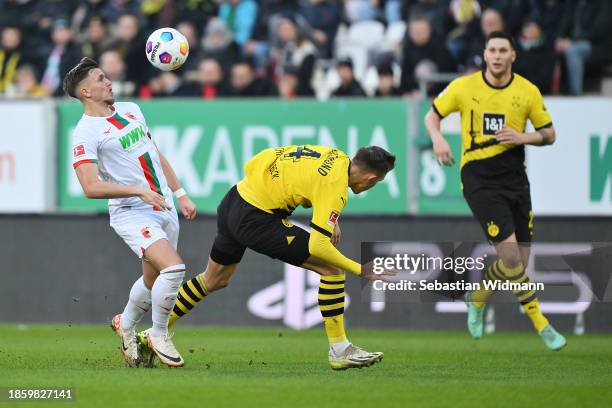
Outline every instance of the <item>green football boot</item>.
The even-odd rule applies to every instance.
[[[472,302],[472,292],[468,292],[466,297],[466,301],[468,309],[468,313],[467,324],[470,335],[475,339],[479,339],[482,337],[484,329],[484,314],[485,306],[479,307],[475,306]]]
[[[552,351],[557,351],[563,348],[567,343],[565,337],[556,331],[551,325],[547,325],[539,334],[547,348]]]

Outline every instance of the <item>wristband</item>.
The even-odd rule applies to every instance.
[[[180,198],[186,195],[188,195],[187,194],[184,188],[180,188],[173,192],[175,198]]]

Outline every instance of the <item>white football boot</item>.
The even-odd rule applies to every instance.
[[[137,367],[140,363],[140,356],[138,348],[138,344],[134,330],[128,331],[123,331],[120,324],[121,320],[121,314],[117,314],[111,321],[110,326],[120,338],[121,340],[120,350],[124,360],[129,367]]]
[[[336,354],[330,346],[328,357],[331,368],[335,370],[344,370],[350,368],[357,368],[368,367],[378,362],[382,361],[384,354],[381,352],[368,352],[350,343],[342,353]]]
[[[146,336],[148,341],[148,345],[151,350],[153,350],[162,363],[166,364],[168,367],[175,368],[181,367],[184,365],[184,361],[182,357],[175,347],[171,339],[172,334],[168,333],[162,336],[154,336],[151,331],[147,331]]]

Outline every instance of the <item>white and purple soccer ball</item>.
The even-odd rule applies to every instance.
[[[167,71],[175,70],[184,64],[189,54],[189,46],[185,37],[178,31],[172,28],[162,28],[155,31],[148,37],[145,50],[147,58],[152,65],[160,70]]]

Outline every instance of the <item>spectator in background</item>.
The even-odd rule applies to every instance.
[[[212,58],[221,62],[226,77],[227,76],[233,64],[239,59],[240,53],[238,46],[234,41],[231,33],[224,22],[220,19],[214,18],[207,24],[205,36],[202,41],[202,58]]]
[[[150,84],[154,97],[184,97],[197,96],[199,95],[197,87],[192,84],[183,82],[181,78],[173,71],[169,71],[165,72],[162,72],[157,76],[151,79]]]
[[[379,0],[343,0],[344,6],[344,14],[348,23],[350,24],[361,21],[370,21],[379,19],[381,17],[380,2]]]
[[[44,65],[44,71],[41,83],[50,95],[57,96],[62,96],[64,93],[61,86],[62,80],[70,69],[79,63],[82,57],[79,47],[74,44],[72,40],[72,32],[68,26],[67,20],[61,19],[54,22],[51,36],[53,45]]]
[[[275,77],[280,78],[284,68],[289,67],[296,71],[298,78],[297,94],[301,96],[309,96],[314,94],[310,84],[311,84],[316,58],[317,50],[313,43],[307,39],[298,25],[294,14],[287,14],[279,18],[276,30],[276,35],[279,40],[278,48],[272,49],[271,55],[275,68]]]
[[[449,30],[450,19],[449,18],[449,0],[405,0],[407,12],[407,21],[423,17],[427,19],[434,31],[434,36],[438,38],[445,38]]]
[[[153,72],[151,67],[143,56],[143,45],[146,41],[145,35],[140,28],[140,19],[138,15],[131,13],[125,13],[118,16],[117,25],[115,31],[117,37],[109,47],[118,52],[125,64],[125,76],[124,80],[132,83],[136,89],[147,83],[149,78]]]
[[[449,13],[452,18],[452,22],[455,26],[447,35],[448,46],[449,50],[454,57],[456,61],[462,62],[467,61],[467,55],[469,46],[471,46],[472,38],[476,32],[480,29],[479,26],[481,14],[481,8],[478,0],[451,0],[449,7]]]
[[[204,58],[199,64],[197,74],[197,81],[200,86],[200,94],[203,99],[214,99],[220,97],[224,97],[229,95],[230,91],[224,81],[224,76],[222,68],[219,62],[212,58]]]
[[[22,33],[20,27],[8,25],[2,29],[0,41],[0,94],[4,93],[7,87],[15,80],[17,70],[26,60],[22,44]]]
[[[111,46],[112,40],[109,36],[105,22],[101,17],[92,17],[87,27],[86,37],[81,47],[82,56],[91,58],[97,61],[102,53]]]
[[[404,45],[403,54],[401,85],[402,92],[412,97],[420,97],[419,86],[416,75],[419,65],[426,73],[439,72],[455,72],[457,68],[455,61],[443,42],[435,40],[432,35],[432,30],[431,25],[427,19],[423,17],[417,17],[409,22],[408,38]],[[444,86],[439,85],[435,85],[431,87],[430,92],[434,94]]]
[[[534,0],[535,5],[535,9],[532,17],[537,19],[539,22],[546,39],[549,44],[554,44],[554,42],[558,36],[561,21],[564,15],[566,4],[566,0]]]
[[[277,93],[273,86],[265,80],[256,77],[253,64],[247,61],[240,61],[233,65],[231,69],[230,88],[230,96],[235,97],[259,97],[276,95]]]
[[[105,23],[109,18],[105,9],[106,4],[106,0],[86,0],[84,1],[78,1],[79,5],[72,17],[71,25],[73,32],[80,34],[78,40],[83,41],[86,36],[86,32],[92,19],[103,20]]]
[[[610,15],[612,5],[610,0],[577,0],[568,3],[561,25],[559,34],[560,38],[556,39],[555,48],[558,53],[564,56],[567,70],[567,77],[570,94],[579,96],[583,91],[584,65],[589,60],[603,61],[610,60],[610,29],[611,19]]]
[[[257,14],[258,4],[253,0],[225,0],[219,9],[219,16],[225,23],[233,35],[234,40],[241,48],[251,37]]]
[[[180,72],[184,72],[184,77],[191,80],[197,75],[198,64],[202,58],[202,53],[203,53],[199,38],[197,29],[195,24],[187,20],[179,23],[176,28],[180,33],[184,35],[189,45],[189,57],[180,70]]]
[[[201,35],[205,26],[209,20],[218,15],[218,5],[221,1],[213,0],[199,0],[195,1],[177,1],[174,3],[176,8],[176,21],[184,22],[187,21],[197,28],[197,37],[201,36]]]
[[[309,26],[309,35],[313,40],[314,44],[318,47],[320,56],[325,59],[333,58],[333,46],[340,22],[342,10],[338,1],[332,0],[300,0],[300,13],[304,18]]]
[[[101,54],[100,61],[100,68],[105,74],[110,81],[112,81],[112,90],[116,98],[127,97],[132,96],[134,93],[136,88],[134,83],[126,80],[126,65],[121,56],[117,51],[109,50]]]
[[[270,46],[278,43],[275,30],[278,24],[278,20],[281,15],[293,14],[296,15],[299,10],[298,0],[260,0],[259,6],[254,28],[251,38],[243,47],[243,52],[245,56],[254,60],[257,68],[263,68],[266,64]]]
[[[537,86],[542,94],[550,94],[555,64],[555,53],[551,44],[547,42],[544,34],[538,22],[533,19],[529,19],[524,24],[517,43],[517,58],[513,65],[513,70],[526,78]]]
[[[279,96],[283,99],[293,99],[300,96],[298,91],[299,83],[299,79],[298,70],[292,67],[284,67],[283,72],[279,78],[278,85]]]
[[[332,93],[332,97],[365,97],[366,94],[359,82],[354,78],[353,64],[351,58],[344,58],[337,61],[337,71],[340,78],[340,85]]]
[[[536,9],[532,0],[481,0],[483,7],[497,10],[500,14],[504,22],[504,29],[513,36],[517,36],[522,29],[523,22],[526,17],[533,16]]]
[[[49,96],[49,92],[38,83],[36,72],[34,67],[25,63],[17,70],[15,83],[9,86],[7,90],[7,96],[13,98],[45,98]]]
[[[497,10],[489,8],[483,11],[480,23],[480,30],[472,35],[471,44],[469,48],[466,64],[468,71],[478,70],[483,68],[483,56],[485,44],[485,40],[492,31],[504,31],[504,22],[501,13]]]
[[[403,20],[403,6],[404,0],[385,0],[384,3],[384,14],[386,23],[390,25],[394,23],[399,22]]]
[[[395,86],[394,78],[394,74],[391,66],[386,64],[377,67],[378,78],[378,82],[374,96],[379,98],[390,97],[398,97],[402,95],[401,89]]]

